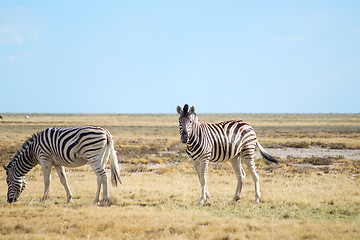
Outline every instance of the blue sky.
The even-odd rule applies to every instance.
[[[360,1],[169,1],[25,1],[0,1],[0,112],[57,113],[175,113],[176,106],[185,104],[194,105],[199,113],[360,113]]]

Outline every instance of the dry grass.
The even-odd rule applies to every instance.
[[[109,207],[99,207],[93,205],[96,187],[96,176],[87,166],[66,171],[74,198],[73,203],[66,204],[65,192],[54,170],[50,190],[51,198],[44,204],[38,201],[43,193],[42,172],[38,166],[27,174],[28,186],[15,204],[6,204],[6,194],[5,171],[0,172],[0,239],[144,239],[325,239],[360,239],[360,162],[339,158],[316,158],[298,159],[290,157],[281,160],[279,166],[267,165],[261,160],[256,161],[261,176],[260,185],[263,198],[261,205],[254,205],[254,188],[251,177],[247,176],[244,186],[241,200],[234,205],[231,201],[235,192],[236,180],[229,163],[212,165],[209,172],[208,187],[211,194],[211,205],[203,207],[197,205],[200,195],[200,187],[196,174],[184,153],[184,145],[178,144],[179,140],[176,115],[32,115],[27,121],[20,115],[6,116],[0,124],[0,163],[7,163],[25,140],[34,132],[42,130],[49,126],[67,126],[91,124],[104,126],[110,130],[114,136],[122,168],[121,175],[123,184],[117,188],[110,187],[110,195],[113,204]],[[345,144],[346,148],[359,148],[360,128],[359,115],[235,115],[199,115],[200,121],[219,121],[227,119],[243,119],[253,125],[261,142],[265,145],[285,146],[292,143],[297,144],[301,147],[314,144]]]
[[[201,207],[196,204],[200,193],[197,176],[189,171],[191,167],[187,162],[181,168],[161,174],[150,173],[138,174],[124,173],[122,177],[123,185],[118,188],[111,188],[110,194],[114,203],[109,207],[97,207],[92,204],[96,182],[96,176],[88,171],[68,171],[69,182],[75,198],[72,203],[66,204],[65,194],[57,176],[53,177],[50,200],[44,204],[38,202],[43,190],[42,175],[39,167],[30,173],[28,187],[16,204],[7,204],[4,193],[0,199],[0,237],[6,239],[21,238],[25,239],[42,238],[110,238],[123,239],[144,238],[219,239],[217,238],[240,239],[250,238],[255,239],[306,239],[310,238],[323,239],[357,239],[360,235],[359,212],[360,208],[359,179],[350,180],[347,174],[290,174],[270,173],[262,172],[261,185],[263,199],[260,205],[253,205],[254,195],[252,180],[248,178],[244,186],[242,198],[237,204],[231,203],[236,183],[234,174],[228,174],[226,169],[210,172],[209,181],[209,190],[212,195],[211,206]],[[1,183],[0,191],[6,193],[6,185]],[[0,179],[4,183],[5,176],[2,172]]]

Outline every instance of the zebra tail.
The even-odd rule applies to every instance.
[[[274,163],[278,164],[278,160],[276,159],[265,151],[265,149],[261,146],[259,142],[257,140],[257,145],[263,158],[264,158],[269,161]]]
[[[113,145],[113,142],[111,142],[109,148],[110,146],[110,161],[111,177],[111,181],[113,186],[117,186],[117,182],[119,182],[121,184],[122,184],[119,173],[120,172],[119,168],[118,161],[115,149]]]

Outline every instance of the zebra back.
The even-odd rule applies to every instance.
[[[39,152],[39,158],[53,156],[55,161],[59,164],[64,166],[73,167],[85,164],[81,162],[81,157],[86,155],[90,159],[94,153],[95,155],[97,150],[102,149],[104,142],[108,144],[112,139],[111,135],[105,128],[94,126],[81,126],[83,127],[59,128],[48,128],[39,134],[39,142],[42,151]]]

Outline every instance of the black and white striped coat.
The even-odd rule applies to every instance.
[[[239,200],[243,181],[245,177],[245,173],[241,165],[241,159],[243,159],[251,172],[255,187],[255,202],[259,203],[260,196],[259,183],[259,176],[255,168],[254,157],[255,147],[258,146],[261,154],[266,160],[277,163],[277,160],[268,154],[262,147],[257,140],[255,132],[251,126],[247,123],[242,121],[226,121],[212,124],[199,122],[194,107],[189,108],[186,103],[183,109],[179,106],[176,108],[179,115],[179,128],[182,142],[186,144],[186,152],[194,161],[194,165],[199,177],[202,188],[202,195],[199,203],[203,204],[207,202],[210,196],[206,186],[206,176],[209,162],[217,162],[230,161],[235,172],[238,178],[238,184],[233,202]]]
[[[66,191],[68,203],[72,200],[72,195],[68,185],[67,179],[65,174],[64,167],[76,167],[89,164],[98,177],[98,186],[96,194],[95,202],[99,203],[101,185],[103,185],[103,202],[105,205],[108,201],[108,196],[107,175],[105,171],[105,166],[110,156],[111,174],[111,178],[113,185],[117,185],[117,182],[120,182],[118,162],[114,146],[113,138],[109,131],[101,127],[93,126],[81,126],[83,127],[59,128],[49,128],[39,133],[32,136],[29,140],[24,143],[21,150],[17,153],[9,164],[3,168],[7,171],[7,180],[8,188],[7,201],[11,203],[16,201],[26,185],[25,175],[34,167],[38,164],[40,164],[43,172],[45,188],[41,201],[45,201],[48,197],[50,180],[51,167],[54,166]]]

